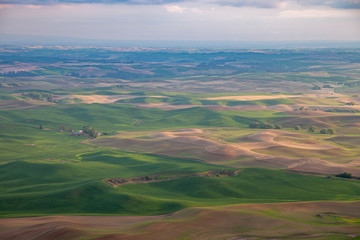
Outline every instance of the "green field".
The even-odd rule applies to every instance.
[[[25,65],[25,71],[5,71],[0,74],[0,223],[0,233],[10,239],[17,239],[10,231],[24,233],[25,238],[31,234],[27,229],[46,239],[130,239],[276,239],[359,239],[360,165],[359,158],[360,122],[359,71],[356,67],[359,60],[358,49],[346,51],[339,49],[273,49],[258,53],[241,50],[228,51],[206,50],[191,51],[183,49],[154,51],[140,50],[135,52],[102,48],[67,49],[47,48],[36,49],[5,46],[0,55],[5,61],[0,63],[2,69],[15,69]],[[108,179],[127,179],[114,187]],[[20,218],[42,216],[38,218]]]
[[[0,203],[2,216],[31,216],[47,214],[100,214],[123,215],[148,215],[168,213],[192,206],[206,206],[248,203],[335,200],[359,200],[360,182],[287,173],[277,170],[269,170],[258,168],[243,169],[237,176],[222,178],[195,177],[155,183],[126,185],[114,188],[101,180],[110,177],[132,177],[171,172],[199,172],[227,168],[221,165],[214,165],[196,160],[120,151],[81,143],[87,138],[70,136],[68,132],[59,132],[57,128],[61,125],[78,129],[85,125],[91,125],[98,129],[112,133],[119,131],[142,131],[198,127],[205,128],[218,127],[246,128],[248,123],[254,120],[267,121],[277,120],[287,115],[269,111],[257,112],[216,111],[200,107],[168,111],[157,109],[141,109],[130,106],[111,104],[78,104],[74,105],[63,105],[26,110],[9,110],[0,112],[2,162],[1,167],[1,192]],[[237,134],[226,136],[226,131],[212,131],[211,136],[225,137],[231,141]],[[39,129],[39,122],[43,123],[44,130]],[[141,124],[134,125],[136,120],[142,120]]]

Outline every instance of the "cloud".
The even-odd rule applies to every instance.
[[[322,6],[334,8],[356,9],[360,9],[360,0],[213,0],[212,2],[219,5],[227,5],[237,7],[244,7],[267,8],[280,8],[284,6],[293,4],[301,6]]]
[[[343,8],[348,9],[346,8],[359,9],[360,7],[360,0],[292,0],[295,2],[301,5],[307,5],[322,6],[326,6],[334,8]]]
[[[115,4],[119,3],[135,5],[167,5],[177,3],[201,3],[219,5],[225,6],[242,7],[267,8],[281,8],[285,5],[292,4],[303,6],[322,6],[334,8],[347,9],[360,9],[360,0],[0,0],[0,4],[15,4],[38,5],[68,4],[94,3],[101,4]]]
[[[6,4],[0,4],[0,10],[3,9],[10,8],[13,6]]]
[[[189,1],[182,3],[154,4],[150,5],[140,4],[72,4],[64,3],[32,6],[28,5],[10,5],[4,9],[0,9],[0,33],[18,35],[23,35],[65,37],[73,37],[91,39],[132,40],[161,40],[165,41],[180,40],[186,40],[241,41],[318,40],[360,40],[359,17],[358,10],[300,7],[291,3],[286,7],[276,6],[272,8],[248,7],[236,7],[208,4],[206,0],[199,0],[195,3]]]
[[[346,17],[350,14],[347,12],[336,10],[319,10],[311,9],[309,10],[288,10],[282,11],[279,15],[280,18],[298,18],[302,19],[309,18],[332,18],[332,19],[340,17]]]
[[[177,5],[166,5],[165,8],[168,12],[173,13],[177,13],[182,14],[186,8],[181,7]]]
[[[265,8],[278,8],[281,4],[284,1],[276,0],[215,0],[211,2],[220,5],[224,5],[238,7],[246,7]]]
[[[182,0],[0,0],[0,4],[15,4],[36,5],[44,5],[65,4],[87,4],[91,3],[100,4],[111,4],[122,3],[128,4],[149,5],[153,5],[166,4],[180,2],[184,1]]]

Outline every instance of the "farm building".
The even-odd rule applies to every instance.
[[[71,135],[72,136],[79,136],[83,135],[83,130],[79,130],[79,131],[72,132]]]

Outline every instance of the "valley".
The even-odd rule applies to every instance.
[[[259,52],[250,50],[146,49],[72,48],[47,47],[37,48],[3,46],[0,50],[0,161],[0,235],[5,239],[220,239],[228,240],[247,239],[293,239],[334,240],[359,239],[360,208],[360,86],[359,49],[265,49]]]

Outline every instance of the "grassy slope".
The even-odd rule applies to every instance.
[[[210,178],[199,177],[147,184],[127,185],[115,189],[101,181],[107,177],[127,177],[173,171],[186,172],[198,172],[222,167],[184,159],[122,152],[85,145],[80,143],[83,138],[72,137],[54,130],[39,130],[39,122],[44,120],[44,127],[57,129],[59,125],[71,126],[75,129],[80,128],[84,125],[91,125],[104,131],[127,130],[142,130],[216,126],[233,127],[246,126],[251,118],[266,120],[279,118],[284,115],[269,111],[240,113],[233,111],[219,112],[201,108],[196,108],[168,111],[156,109],[140,109],[129,106],[90,104],[92,105],[78,104],[19,111],[15,110],[1,111],[0,125],[2,161],[1,167],[0,202],[2,216],[16,216],[50,214],[125,214],[144,215],[165,213],[178,210],[188,206],[200,206],[255,202],[307,201],[328,200],[356,200],[360,194],[358,182],[322,178],[290,174],[279,171],[256,169],[245,170],[235,177],[223,178]],[[143,120],[141,124],[134,126],[135,120]]]
[[[150,97],[139,97],[119,100],[116,102],[121,103],[167,103],[173,105],[222,105],[226,106],[249,105],[262,105],[269,106],[279,104],[284,104],[291,105],[297,103],[290,99],[285,98],[273,99],[269,99],[249,101],[225,100],[208,100],[204,99],[203,95],[197,96],[199,95],[191,94],[193,95],[187,94],[189,95],[181,96],[183,95],[171,96],[162,98],[154,97],[148,96]]]
[[[171,128],[182,128],[198,126],[205,127],[244,127],[255,119],[264,121],[278,118],[285,115],[270,111],[263,111],[260,113],[254,112],[216,111],[200,107],[167,111],[159,109],[141,109],[131,106],[115,104],[75,104],[73,105],[62,105],[55,107],[46,107],[24,111],[13,110],[9,111],[0,111],[0,115],[11,120],[7,121],[2,117],[0,121],[6,123],[15,122],[29,127],[38,128],[40,121],[44,122],[44,127],[56,129],[61,125],[76,128],[80,128],[85,125],[91,125],[98,129],[106,131],[145,130]],[[134,125],[137,120],[142,120],[142,124]]]
[[[103,214],[138,215],[161,214],[178,210],[185,207],[257,202],[309,201],[328,200],[359,200],[360,186],[359,182],[299,175],[292,174],[274,170],[256,169],[245,169],[236,176],[224,178],[214,178],[198,177],[146,184],[130,184],[114,188],[102,182],[102,178],[113,176],[136,176],[164,171],[168,172],[170,168],[179,171],[202,171],[208,169],[214,169],[214,166],[171,158],[163,158],[134,154],[110,158],[110,155],[92,156],[87,156],[79,163],[44,162],[34,161],[18,161],[5,164],[1,167],[1,192],[0,203],[2,216],[16,216],[46,214]]]

